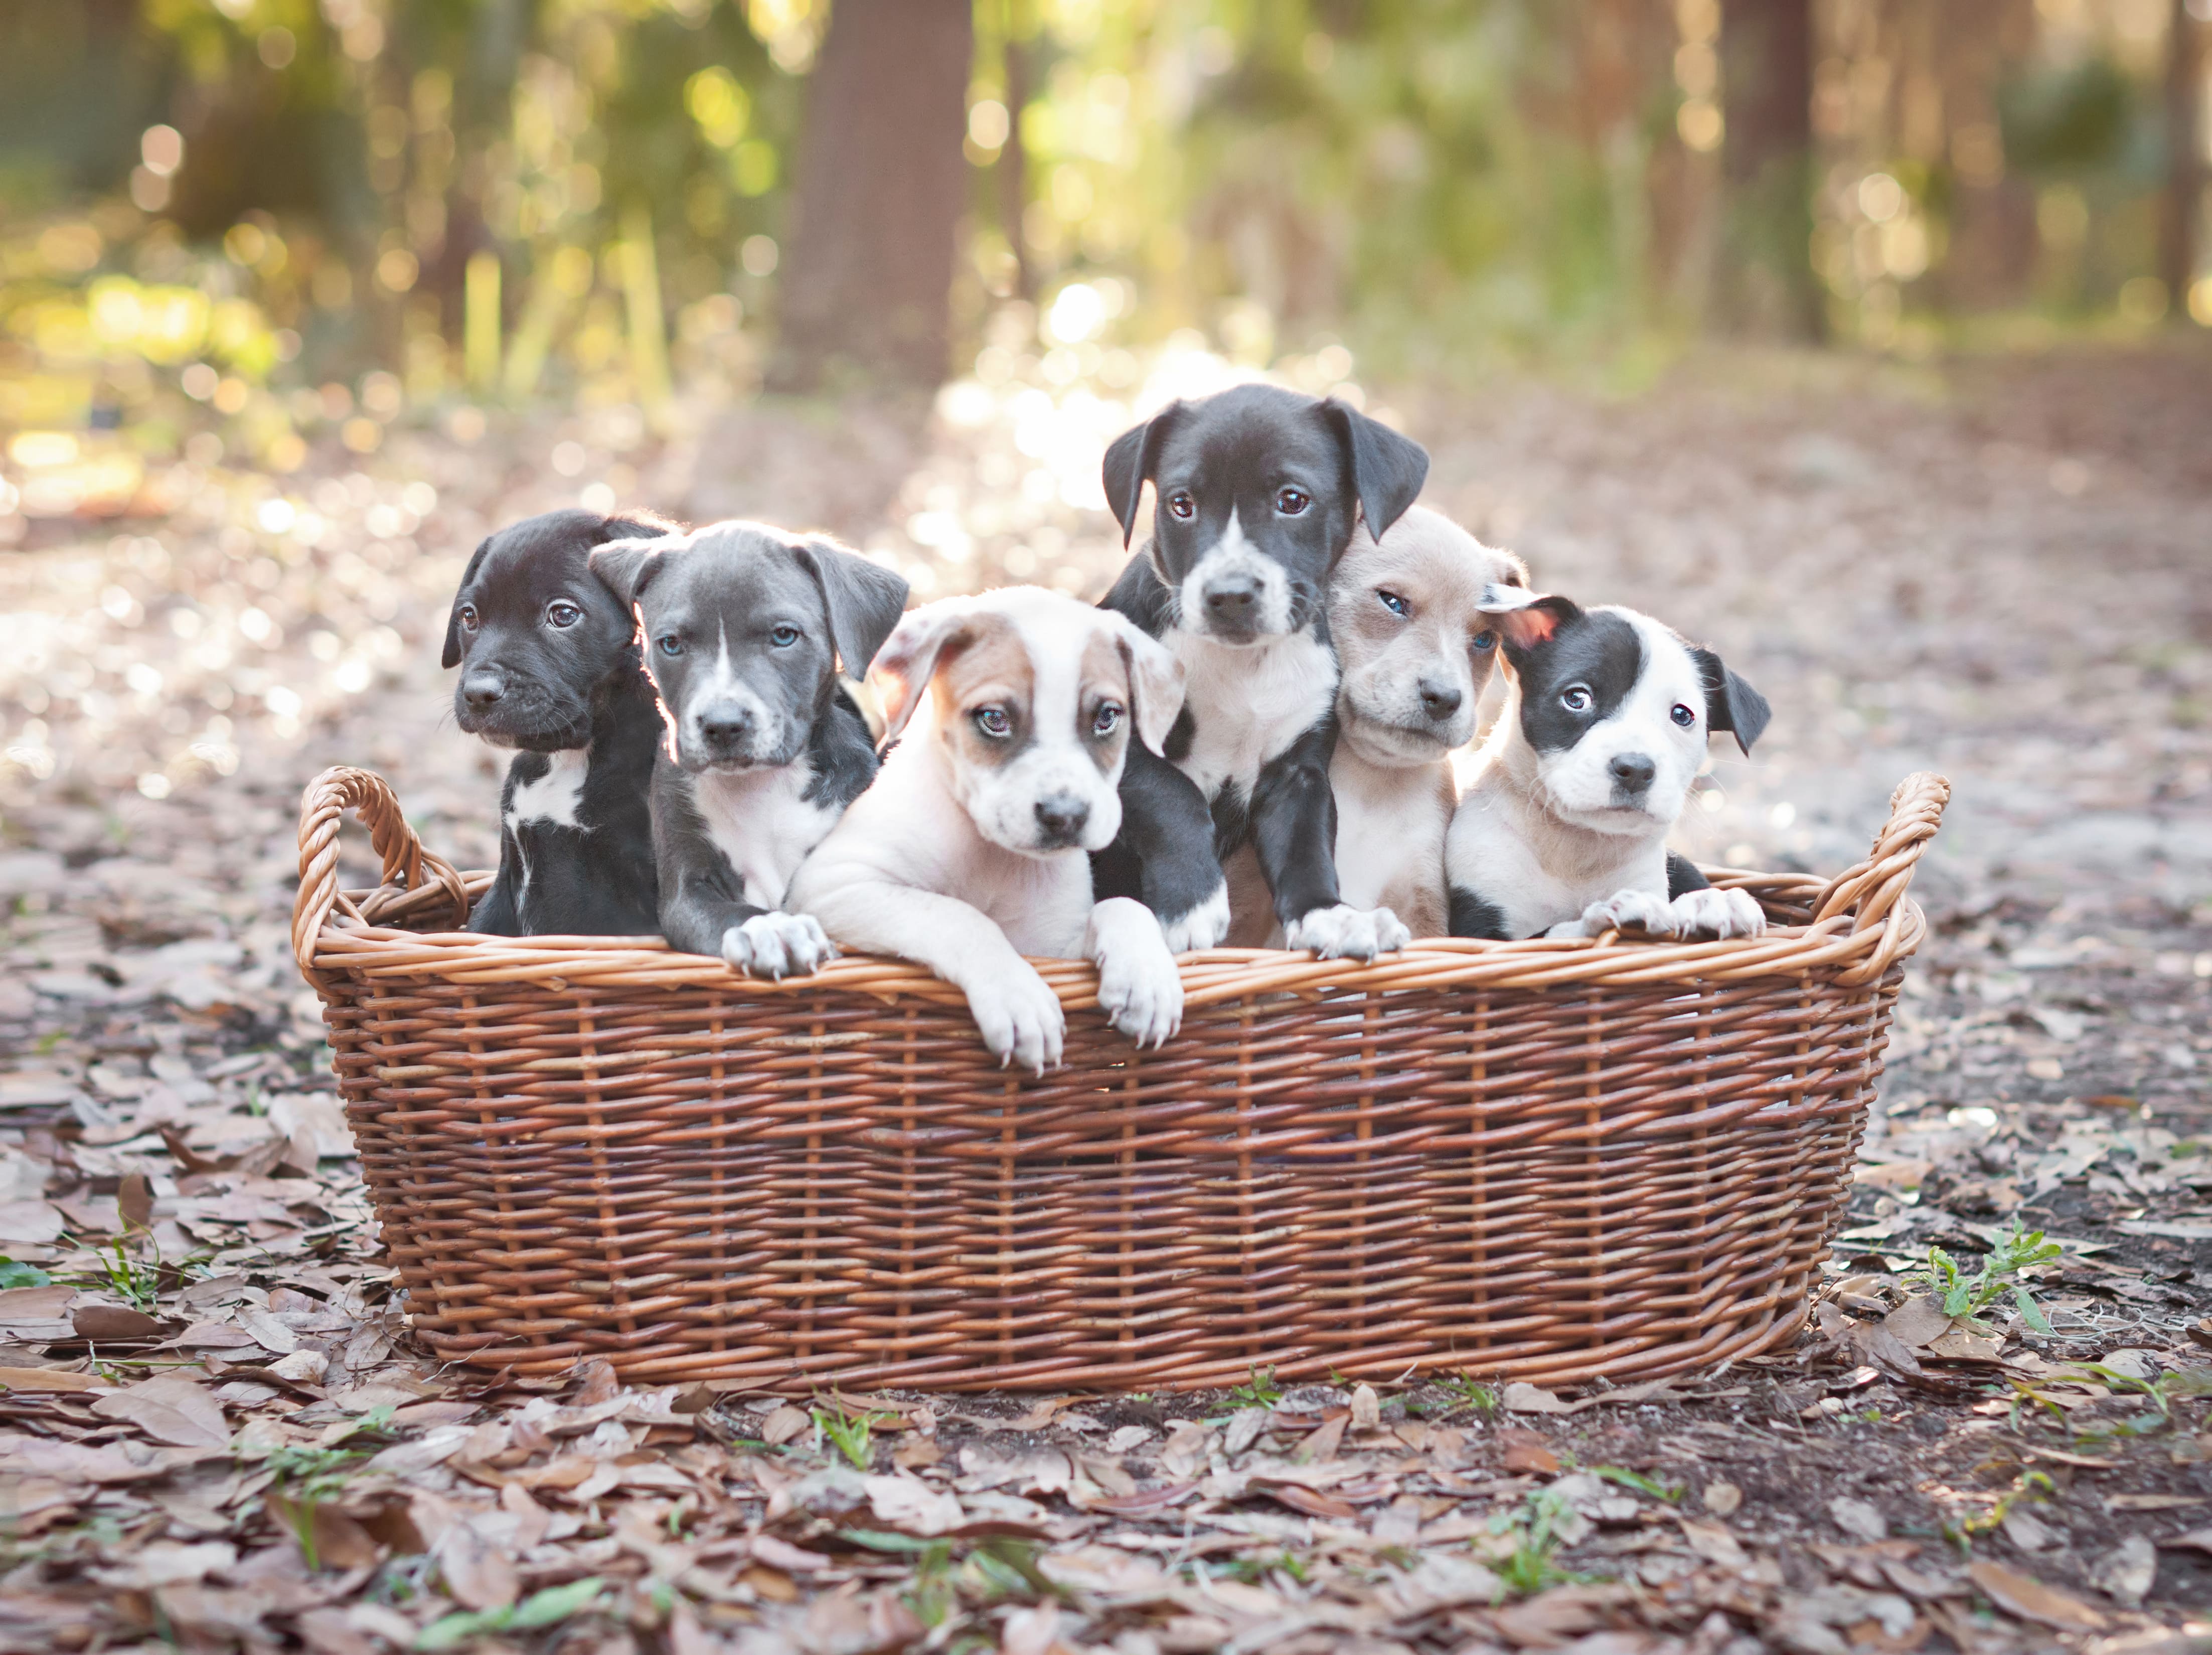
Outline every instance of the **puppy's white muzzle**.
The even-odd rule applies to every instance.
[[[1182,626],[1227,643],[1250,643],[1285,635],[1291,630],[1291,594],[1289,579],[1281,564],[1254,547],[1243,534],[1233,511],[1219,540],[1191,569],[1177,588]]]
[[[688,702],[678,733],[678,763],[686,772],[744,770],[788,764],[796,755],[788,750],[785,720],[753,692],[739,685],[710,685]]]
[[[1020,755],[993,770],[958,767],[954,791],[984,838],[1006,849],[1029,855],[1049,855],[1073,850],[1098,852],[1112,843],[1121,826],[1121,811],[1115,783],[1080,753],[1042,752]]]

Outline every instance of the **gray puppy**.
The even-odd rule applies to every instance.
[[[823,538],[799,538],[757,523],[731,521],[708,526],[684,536],[616,542],[592,554],[592,571],[636,616],[665,734],[653,769],[651,800],[662,934],[676,949],[720,956],[738,970],[772,977],[811,970],[836,952],[814,918],[779,912],[799,864],[873,777],[878,763],[866,720],[840,684],[840,674],[857,680],[900,618],[908,589],[901,577]]]

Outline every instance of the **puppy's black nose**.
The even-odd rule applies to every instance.
[[[1608,769],[1618,789],[1629,794],[1639,794],[1648,789],[1656,775],[1656,764],[1650,758],[1639,753],[1618,754],[1610,760]]]
[[[1208,621],[1225,624],[1235,628],[1249,626],[1260,599],[1259,582],[1250,576],[1231,575],[1217,578],[1204,588],[1204,602]]]
[[[481,671],[468,674],[461,686],[463,697],[471,711],[484,711],[496,704],[503,696],[505,685],[503,676],[495,672]]]
[[[701,739],[710,747],[722,749],[733,747],[743,742],[750,733],[753,722],[750,714],[744,711],[728,711],[706,714],[700,718],[697,727]]]
[[[1432,720],[1446,720],[1457,711],[1462,703],[1462,694],[1456,685],[1430,678],[1422,678],[1419,686],[1425,713]]]
[[[1087,803],[1066,794],[1041,799],[1035,806],[1035,814],[1040,828],[1049,839],[1071,843],[1087,824],[1091,808]]]

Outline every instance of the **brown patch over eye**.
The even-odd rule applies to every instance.
[[[1132,723],[1133,698],[1125,660],[1111,637],[1099,633],[1087,642],[1079,666],[1076,737],[1103,775],[1110,772],[1123,752]],[[1121,709],[1111,730],[1102,736],[1097,729],[1101,710],[1110,704]]]
[[[1033,740],[1034,667],[1026,646],[1011,622],[1002,616],[979,616],[958,654],[940,660],[936,682],[942,734],[964,764],[994,769],[1007,763]]]

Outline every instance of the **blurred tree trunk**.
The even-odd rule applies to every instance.
[[[957,227],[966,201],[965,106],[973,51],[972,0],[837,0],[811,83],[794,179],[793,224],[781,280],[781,332],[769,382],[775,390],[811,391],[840,376],[933,387],[943,379],[949,352],[950,301]]]
[[[2160,218],[2158,272],[2169,295],[2170,314],[2186,317],[2190,289],[2195,276],[2203,171],[2200,153],[2200,40],[2189,0],[2172,0],[2166,94],[2167,175]]]
[[[1824,333],[1823,304],[1810,258],[1813,161],[1811,106],[1814,34],[1811,0],[1723,0],[1720,45],[1723,122],[1723,224],[1715,275],[1713,323],[1723,332],[1765,338],[1816,340]]]
[[[1026,235],[1024,216],[1028,202],[1027,160],[1022,130],[1022,116],[1032,94],[1032,57],[1035,42],[1017,29],[1020,9],[1010,3],[1002,57],[1006,105],[1009,118],[1008,134],[995,166],[1001,230],[1016,261],[1016,293],[1023,301],[1035,301],[1036,277]]]

